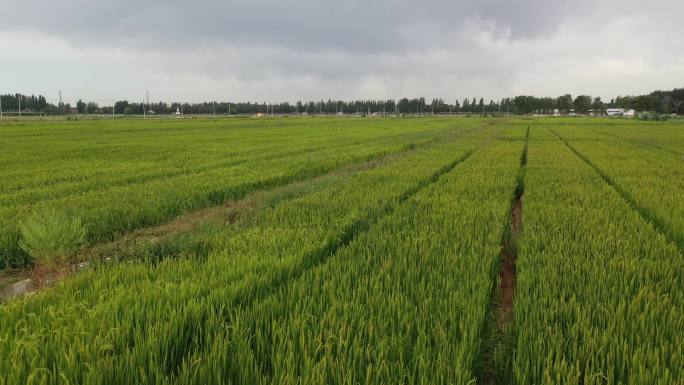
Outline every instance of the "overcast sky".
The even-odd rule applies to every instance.
[[[605,98],[684,86],[684,1],[584,0],[393,0],[201,0],[197,1],[67,0],[0,0],[0,93],[17,92],[46,94],[48,100],[55,101],[61,88],[65,101],[72,102],[77,98],[108,104],[112,98],[141,101],[148,89],[152,100],[217,100],[290,101],[316,99],[397,98],[403,96],[441,97],[451,101],[471,97],[497,98],[522,94],[545,96],[585,93]]]

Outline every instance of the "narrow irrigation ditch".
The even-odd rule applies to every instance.
[[[524,180],[527,158],[530,128],[528,127],[526,133],[523,151],[521,155],[516,187],[513,193],[510,206],[510,219],[506,226],[501,242],[501,248],[497,276],[491,295],[490,304],[483,331],[483,346],[480,355],[479,366],[476,370],[478,383],[489,385],[512,384],[513,369],[514,337],[512,322],[515,296],[517,248],[517,239],[522,230],[524,197]]]
[[[551,132],[578,157],[595,171],[602,179],[606,183],[634,210],[648,223],[649,223],[669,241],[673,243],[679,250],[682,255],[684,255],[684,239],[680,239],[678,235],[671,230],[665,221],[646,207],[638,203],[632,194],[615,182],[611,176],[602,170],[586,156],[578,150],[553,129],[546,127]]]

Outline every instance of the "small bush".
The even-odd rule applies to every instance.
[[[40,212],[34,212],[19,224],[21,238],[19,242],[20,247],[30,255],[35,260],[49,265],[68,261],[70,256],[86,241],[86,230],[80,219],[68,217],[65,213],[54,210],[47,210]]]
[[[668,115],[654,114],[646,113],[638,116],[639,119],[645,121],[665,121],[669,120],[670,116]]]

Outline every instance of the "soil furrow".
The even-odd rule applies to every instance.
[[[483,332],[483,349],[481,355],[480,366],[477,370],[478,383],[491,385],[512,383],[512,366],[514,349],[512,327],[516,279],[517,239],[522,230],[524,197],[524,178],[528,147],[530,127],[527,127],[524,147],[520,160],[520,166],[517,183],[510,206],[510,219],[501,241],[501,250],[497,275],[498,279],[493,287],[490,304],[490,308]]]

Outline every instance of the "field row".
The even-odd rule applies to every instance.
[[[679,153],[665,150],[659,145],[654,147],[641,139],[629,140],[631,132],[618,134],[629,139],[621,142],[610,137],[602,138],[600,133],[587,132],[587,130],[565,128],[556,131],[571,147],[577,154],[591,164],[610,184],[614,185],[625,199],[629,201],[649,220],[684,250],[684,188],[684,146],[679,145],[683,151]]]
[[[376,142],[384,151],[399,154],[270,205],[235,223],[207,228],[160,246],[157,259],[97,265],[47,291],[0,306],[0,385],[25,384],[461,384],[484,383],[597,385],[602,384],[684,384],[684,255],[681,248],[681,161],[677,157],[678,132],[671,131],[672,143],[634,127],[615,129],[550,120],[449,123],[419,139],[411,135]],[[496,302],[502,244],[508,242],[517,253],[513,317],[509,324],[495,325],[502,305]],[[370,140],[367,147],[341,140],[338,148],[332,142],[323,155],[308,162],[330,162],[338,167],[380,149]],[[522,232],[509,240],[512,199],[524,189]],[[491,354],[509,355],[495,358],[505,364],[491,367]],[[423,143],[409,151],[405,141]],[[278,168],[275,159],[259,165]],[[493,327],[500,327],[504,335],[496,336]]]
[[[526,174],[524,231],[519,243],[518,276],[515,309],[515,376],[517,384],[680,384],[684,375],[684,316],[678,309],[684,308],[684,258],[678,247],[652,226],[610,185],[588,164],[548,130],[539,129],[531,136]]]
[[[31,300],[12,303],[2,309],[0,347],[6,365],[1,372],[10,374],[7,383],[33,378],[55,384],[62,375],[78,383],[154,383],[162,380],[180,364],[200,331],[209,327],[203,322],[223,313],[225,318],[238,307],[246,305],[276,289],[295,276],[319,264],[403,200],[464,159],[495,132],[482,131],[460,140],[454,140],[415,152],[403,158],[353,176],[342,186],[334,186],[276,206],[241,226],[213,235],[211,254],[202,258],[192,255],[177,259],[167,259],[156,265],[133,263],[82,274],[67,282],[57,290],[47,292]],[[144,361],[145,369],[130,370]],[[61,368],[57,371],[36,370],[54,367]],[[26,314],[40,314],[34,318]]]
[[[23,187],[15,192],[0,194],[0,266],[23,266],[30,262],[29,254],[20,245],[20,221],[31,220],[31,213],[44,218],[54,211],[79,220],[85,234],[85,243],[92,243],[110,240],[129,231],[161,223],[184,213],[243,197],[251,192],[317,176],[354,162],[361,162],[443,140],[471,131],[485,122],[478,121],[468,125],[455,127],[447,122],[427,124],[433,128],[409,132],[403,125],[390,130],[398,133],[392,134],[380,126],[365,130],[357,129],[352,133],[324,135],[307,126],[311,140],[307,140],[306,132],[293,135],[294,127],[283,136],[284,141],[274,146],[272,142],[265,148],[254,145],[254,141],[266,141],[254,132],[245,139],[236,141],[235,147],[240,149],[238,153],[221,153],[227,146],[221,139],[208,148],[203,142],[218,130],[195,134],[188,143],[170,141],[155,149],[157,153],[142,155],[131,161],[117,151],[128,151],[139,144],[112,139],[104,149],[86,145],[85,149],[94,153],[115,149],[113,156],[125,169],[86,162],[87,157],[74,156],[75,160],[68,158],[66,165],[59,162],[43,169],[37,168],[20,170],[24,178],[33,181],[44,180],[43,184],[33,188]],[[193,150],[191,154],[200,154],[199,158],[180,161],[170,146],[189,145],[204,147],[202,151]],[[49,180],[55,168],[79,175]],[[172,154],[170,163],[160,162],[156,157],[162,154]],[[67,227],[65,223],[55,223],[54,226]],[[109,171],[100,176],[102,167]],[[21,178],[8,177],[16,183]],[[108,156],[102,156],[104,162],[108,162]],[[178,167],[179,163],[192,165]],[[145,167],[152,169],[148,175]],[[72,167],[69,162],[78,162]]]

